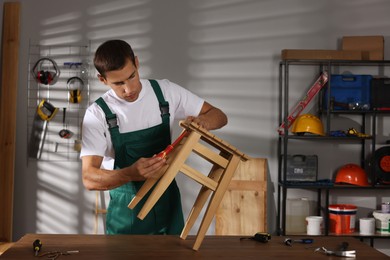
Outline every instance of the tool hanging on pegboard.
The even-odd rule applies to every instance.
[[[302,100],[299,101],[287,118],[287,128],[288,130],[295,120],[310,102],[317,93],[325,86],[328,81],[328,75],[326,71],[324,71],[310,88]],[[280,126],[279,125],[278,131],[280,135],[283,135],[285,130],[285,122],[284,120]]]
[[[50,103],[44,99],[38,104],[36,111],[33,122],[32,127],[29,145],[29,157],[32,158],[40,159],[45,141],[48,123],[56,114],[59,109],[55,107]]]

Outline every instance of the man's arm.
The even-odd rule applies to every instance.
[[[194,122],[198,124],[208,130],[212,130],[221,128],[227,124],[228,120],[226,115],[224,112],[205,101],[200,112],[198,116],[196,117],[191,116],[186,119],[187,122]]]
[[[166,163],[166,160],[156,156],[149,158],[141,158],[133,164],[123,169],[109,170],[101,169],[100,167],[104,157],[98,156],[82,156],[82,178],[84,186],[89,190],[109,190],[120,186],[130,181],[141,181],[154,176]]]

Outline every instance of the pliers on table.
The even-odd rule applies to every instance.
[[[328,255],[332,255],[344,257],[355,258],[356,256],[356,250],[342,250],[334,251],[328,250],[324,247],[320,247],[320,248],[315,249],[315,252],[322,252]]]

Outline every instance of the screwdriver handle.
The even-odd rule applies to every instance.
[[[305,238],[300,240],[296,241],[299,242],[300,242],[304,244],[309,244],[313,243],[313,239]]]
[[[38,239],[36,239],[33,243],[33,249],[35,253],[35,255],[36,257],[41,249],[42,245],[42,244],[40,240]]]

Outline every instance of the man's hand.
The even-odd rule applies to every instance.
[[[198,117],[190,116],[186,118],[185,123],[187,124],[191,124],[191,122],[193,122],[206,129],[209,129],[209,125],[206,121],[202,120],[200,116]]]
[[[120,186],[130,181],[142,181],[148,178],[153,177],[158,174],[162,167],[166,164],[166,160],[163,158],[155,156],[151,158],[141,158],[130,166],[120,169],[113,170],[101,169],[101,164],[103,160],[103,157],[97,156],[82,156],[82,173],[84,186],[89,190],[109,190]]]
[[[198,116],[188,116],[185,121],[188,124],[192,122],[193,122],[199,125],[207,130],[213,130],[218,129],[222,127],[227,124],[227,117],[224,112],[223,112],[219,109],[211,105],[207,102],[204,102],[204,103],[200,112]]]
[[[134,175],[132,176],[137,179],[139,177],[140,180],[144,180],[148,178],[154,177],[165,164],[166,166],[166,160],[163,158],[156,156],[149,158],[141,158],[129,167],[132,168],[130,172]]]

